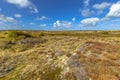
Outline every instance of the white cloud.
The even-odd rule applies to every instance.
[[[112,4],[107,2],[106,2],[102,2],[104,3],[92,5],[94,6],[92,7],[99,10],[103,10],[107,8]]]
[[[0,22],[0,24],[3,24],[3,22]]]
[[[90,0],[84,0],[84,2],[83,2],[85,7],[89,6],[89,4]]]
[[[115,19],[117,20],[111,20],[111,22],[120,22],[120,19]]]
[[[16,22],[16,20],[14,18],[10,17],[6,17],[6,20],[9,22]]]
[[[1,14],[0,15],[0,20],[1,22],[5,22],[16,23],[17,22],[14,18],[10,17],[7,17]]]
[[[93,15],[94,13],[94,11],[89,9],[88,7],[90,3],[90,0],[84,0],[83,2],[84,6],[83,4],[83,9],[80,10],[81,14],[83,17],[87,17]]]
[[[7,2],[12,4],[16,5],[21,8],[28,8],[32,11],[29,11],[33,13],[38,13],[38,10],[36,6],[29,0],[6,0]]]
[[[53,25],[53,27],[57,27],[61,26],[61,24],[59,20],[57,20]]]
[[[46,27],[48,25],[44,24],[40,24],[40,27]]]
[[[72,21],[75,21],[77,19],[74,17],[73,16]]]
[[[49,20],[49,18],[45,16],[40,16],[42,17],[38,17],[34,20],[43,20],[41,21],[45,20]]]
[[[23,15],[17,14],[13,15],[17,18],[21,18],[22,16]]]
[[[110,17],[120,17],[120,1],[116,3],[111,6],[110,9],[109,13],[105,16]]]
[[[31,5],[31,2],[28,0],[5,0],[9,3],[14,4],[21,7],[29,7],[27,6]]]
[[[54,28],[59,27],[67,27],[68,28],[73,26],[72,23],[72,22],[65,21],[61,21],[57,20],[53,25],[53,27],[56,27]]]
[[[85,17],[92,16],[90,15],[94,14],[94,11],[93,11],[89,9],[85,9],[81,10],[81,15]]]
[[[34,13],[38,13],[39,12],[35,5],[31,6],[28,8],[32,10],[29,12]]]
[[[23,27],[26,25],[22,24],[22,28]]]
[[[104,18],[100,19],[100,21],[107,21],[111,19],[107,17],[102,17]]]
[[[95,26],[97,23],[98,22],[101,20],[98,18],[86,18],[88,19],[84,19],[81,21],[81,25],[82,24],[85,26]]]
[[[34,22],[32,22],[28,24],[32,25],[36,25],[35,24]]]

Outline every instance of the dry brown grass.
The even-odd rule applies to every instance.
[[[23,31],[24,34],[20,35],[17,35],[16,39],[14,39],[13,43],[12,41],[7,39],[7,36],[9,31],[3,31],[5,32],[0,32],[0,43],[0,80],[60,80],[60,77],[62,69],[58,67],[57,68],[58,64],[55,64],[55,61],[60,60],[55,55],[59,56],[66,55],[68,58],[72,56],[73,53],[77,53],[80,57],[79,56],[80,63],[82,67],[85,71],[86,72],[88,77],[92,80],[119,80],[120,78],[120,39],[119,34],[120,36],[120,31],[104,31],[106,32],[98,31],[87,31],[83,32],[77,31],[60,31],[56,32],[42,31],[34,32],[36,31]],[[65,74],[65,80],[74,80],[76,76],[71,72],[69,72]],[[29,37],[25,36],[26,34],[32,37]],[[60,63],[60,65],[64,65],[62,64]],[[62,57],[59,58],[62,59]]]
[[[119,80],[120,74],[119,76],[120,72],[119,71],[117,72],[116,73],[110,68],[113,67],[119,68],[120,66],[119,59],[120,61],[120,54],[119,50],[120,46],[119,45],[115,45],[107,43],[99,42],[87,42],[81,46],[81,49],[84,49],[84,51],[77,51],[77,53],[85,57],[80,58],[81,63],[85,64],[84,65],[84,67],[88,73],[89,76],[94,80]],[[87,57],[86,55],[87,53]],[[117,71],[117,69],[115,70]],[[86,48],[83,48],[84,47]]]

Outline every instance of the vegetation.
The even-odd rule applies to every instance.
[[[25,37],[29,38],[27,37],[33,37],[29,34],[21,31],[8,31],[7,34],[6,39],[7,37],[7,40],[11,41],[15,41],[20,39],[21,38],[27,38]]]
[[[120,31],[0,31],[0,80],[82,80],[119,80],[120,78]]]

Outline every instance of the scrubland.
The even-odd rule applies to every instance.
[[[120,80],[120,31],[0,31],[0,80]]]

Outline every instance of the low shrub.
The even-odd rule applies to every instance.
[[[21,31],[8,31],[7,38],[6,36],[7,40],[14,41],[12,42],[17,41],[15,40],[22,38],[20,37],[24,38],[33,37],[29,34]]]

